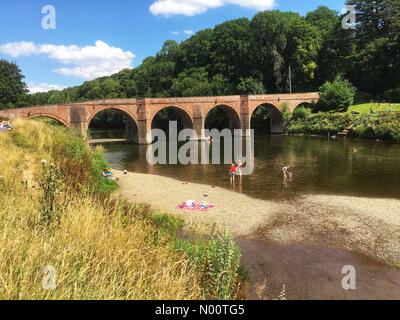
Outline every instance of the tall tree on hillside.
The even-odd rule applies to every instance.
[[[206,68],[207,71],[210,71],[211,67],[210,54],[211,42],[213,34],[213,29],[206,29],[201,31],[200,31],[187,40],[181,43],[180,47],[180,57],[176,67],[177,67],[177,72],[180,73],[186,69],[197,67],[201,67]]]
[[[249,59],[252,58],[254,67],[262,77],[264,86],[270,92],[277,92],[285,90],[286,76],[286,71],[288,67],[287,61],[290,57],[285,54],[289,43],[290,31],[290,26],[297,21],[304,19],[297,13],[292,12],[266,11],[257,14],[251,21],[251,35],[252,41]]]
[[[210,59],[212,64],[212,68],[211,72],[214,74],[221,74],[228,78],[232,83],[236,83],[240,77],[247,76],[251,72],[251,68],[249,56],[251,55],[249,36],[250,30],[250,23],[248,19],[243,18],[226,22],[215,27],[211,40],[210,55]]]
[[[362,45],[381,37],[385,35],[386,30],[386,26],[384,16],[384,4],[385,0],[347,0],[347,5],[354,5],[356,10],[356,21],[357,23],[356,28],[357,38],[358,42]]]
[[[355,41],[357,45],[357,53],[354,57],[354,64],[353,73],[350,78],[363,91],[371,93],[375,96],[381,97],[384,91],[391,89],[399,85],[399,61],[400,57],[399,52],[399,35],[400,5],[398,1],[384,0],[373,0],[356,1],[352,0],[347,2],[357,7],[357,25],[355,33]]]
[[[293,78],[293,88],[297,91],[304,91],[311,90],[315,81],[317,68],[318,68],[318,56],[323,42],[322,35],[317,27],[313,26],[304,19],[296,19],[290,25],[290,30],[288,36],[288,46],[285,55],[287,63],[291,66]]]
[[[339,21],[339,16],[338,12],[329,8],[325,6],[319,6],[318,8],[306,14],[306,21],[312,25],[318,28],[324,38],[329,34],[333,32]]]
[[[171,90],[174,96],[181,96],[185,97],[194,96],[207,96],[213,94],[213,88],[208,79],[208,74],[205,68],[191,68],[181,73],[173,82]]]
[[[5,60],[0,60],[0,108],[12,107],[22,96],[28,92],[27,87],[23,80],[24,78],[21,71],[17,65],[13,62],[9,62]]]

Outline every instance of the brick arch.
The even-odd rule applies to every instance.
[[[314,107],[315,106],[315,102],[305,101],[301,101],[303,102],[299,102],[295,104],[292,112],[293,112],[299,107],[302,105],[307,105],[311,107]]]
[[[91,108],[91,114],[89,108],[89,115],[87,118],[85,130],[88,131],[90,126],[90,124],[96,115],[102,112],[109,110],[114,110],[118,111],[128,118],[132,125],[130,126],[128,125],[127,129],[125,132],[126,137],[130,142],[137,143],[139,142],[139,126],[138,121],[136,116],[127,110],[122,106],[107,106],[103,107]]]
[[[230,127],[233,127],[233,129],[240,129],[241,127],[241,121],[240,112],[237,111],[235,107],[229,104],[223,103],[219,103],[221,104],[216,104],[212,106],[207,109],[204,115],[204,127],[206,124],[207,119],[211,112],[213,110],[220,107],[226,112],[229,118],[230,122],[230,123],[235,122],[235,125]]]
[[[28,114],[28,118],[41,118],[39,117],[48,118],[54,120],[62,124],[66,127],[70,127],[70,124],[65,120],[60,118],[53,114],[45,113],[36,113],[34,114]]]
[[[185,127],[189,128],[193,128],[194,126],[194,121],[192,113],[188,108],[181,106],[173,104],[169,105],[166,105],[160,106],[152,110],[152,114],[149,122],[151,127],[152,125],[154,120],[158,113],[166,109],[172,109],[178,111],[181,117],[183,123]]]
[[[271,101],[267,101],[263,102],[258,102],[258,103],[254,105],[249,108],[249,112],[250,118],[251,118],[256,110],[260,107],[265,105],[269,105],[273,107],[278,111],[281,113],[282,113],[282,109],[281,105],[278,104]]]
[[[270,124],[271,132],[269,133],[283,133],[284,131],[283,118],[282,111],[281,107],[276,104],[272,102],[263,102],[253,107],[249,114],[250,126],[251,128],[251,124],[254,114],[258,108],[263,107],[267,107],[267,111],[269,114],[271,120]],[[271,110],[273,112],[268,112]]]
[[[95,108],[93,112],[91,112],[86,122],[87,122],[87,130],[89,127],[91,122],[95,116],[101,112],[108,110],[115,110],[119,111],[125,115],[138,127],[138,120],[136,116],[124,108],[123,107],[113,106],[105,106],[107,107]]]

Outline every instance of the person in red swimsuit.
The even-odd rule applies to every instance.
[[[231,164],[230,173],[230,178],[231,184],[234,184],[235,183],[236,167],[234,163]]]

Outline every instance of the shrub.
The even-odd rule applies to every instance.
[[[228,300],[235,299],[238,295],[240,290],[241,274],[245,274],[240,265],[240,252],[233,238],[227,233],[220,232],[212,236],[210,240],[205,241],[191,242],[178,240],[176,246],[178,250],[183,251],[196,266],[201,277],[200,282],[203,297],[208,300]]]
[[[320,87],[320,97],[319,101],[317,105],[318,110],[323,111],[329,111],[333,110],[338,111],[347,111],[348,107],[353,104],[356,93],[355,87],[348,81],[344,80],[340,77],[338,77],[332,82],[327,82]]]
[[[384,96],[387,101],[394,102],[400,102],[400,87],[398,88],[386,91],[384,94]]]
[[[62,188],[62,183],[60,171],[53,163],[49,164],[46,160],[42,160],[42,176],[40,180],[39,185],[42,189],[41,210],[40,214],[41,216],[41,224],[48,225],[52,222],[60,222],[59,194]]]
[[[296,121],[298,120],[302,120],[306,119],[310,114],[311,116],[312,111],[310,108],[304,107],[299,107],[295,109],[292,115],[292,119]]]

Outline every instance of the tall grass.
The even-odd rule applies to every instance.
[[[238,247],[231,235],[214,227],[210,231],[196,226],[185,226],[184,222],[178,217],[160,214],[152,214],[151,219],[157,227],[159,240],[171,243],[176,251],[183,253],[190,261],[199,275],[198,280],[200,285],[202,297],[209,300],[230,300],[244,298],[244,288],[243,283],[248,280],[244,271],[240,263],[241,255]]]
[[[0,134],[0,248],[0,299],[232,299],[240,297],[240,253],[232,238],[227,234],[218,232],[199,240],[181,236],[185,224],[178,218],[153,212],[147,205],[129,205],[108,195],[117,187],[114,182],[102,176],[102,171],[106,164],[102,150],[89,148],[82,139],[72,131],[37,121],[19,120],[14,123],[13,131]],[[54,288],[45,286],[49,270],[53,270]]]
[[[105,162],[99,150],[90,150],[79,137],[67,129],[55,128],[38,122],[18,120],[14,124],[14,130],[0,135],[0,299],[202,299],[198,272],[184,254],[178,252],[169,244],[156,241],[157,228],[155,224],[144,218],[141,209],[124,205],[118,201],[111,201],[97,195],[105,195],[116,186],[100,176]],[[44,266],[51,266],[56,272],[56,289],[47,291],[42,285],[45,278],[43,272]],[[44,173],[42,159],[54,164],[62,178],[48,181],[48,173]],[[48,223],[43,224],[43,211],[50,217],[57,211],[57,219],[47,219]],[[46,198],[50,181],[55,184],[51,198]]]

